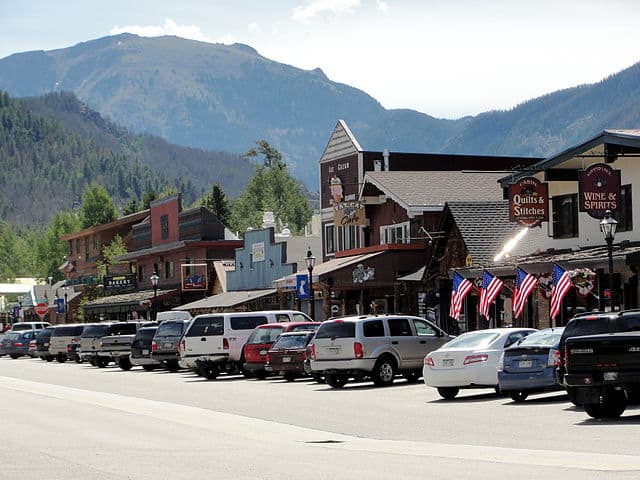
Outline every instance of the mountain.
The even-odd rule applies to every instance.
[[[59,50],[18,53],[0,60],[0,88],[16,96],[32,96],[59,90],[73,91],[83,101],[103,115],[135,132],[146,132],[180,145],[241,153],[252,147],[256,140],[264,139],[281,151],[297,177],[302,179],[312,191],[317,190],[317,161],[338,118],[345,119],[364,148],[370,150],[388,149],[399,151],[547,156],[591,136],[606,128],[634,128],[640,126],[640,63],[596,84],[578,86],[533,99],[506,111],[494,111],[455,120],[438,119],[412,110],[387,110],[363,91],[328,79],[320,69],[307,71],[269,60],[247,45],[228,45],[204,43],[175,37],[138,37],[130,33],[93,40]]]
[[[192,203],[218,181],[230,196],[238,196],[253,172],[254,164],[246,159],[225,152],[211,152],[168,144],[165,140],[148,135],[131,134],[125,129],[103,118],[69,93],[49,94],[41,98],[11,99],[7,93],[0,92],[0,185],[0,219],[16,224],[29,225],[46,223],[55,212],[74,208],[79,202],[86,186],[94,182],[104,185],[119,206],[133,199],[140,199],[145,192],[152,190],[158,193],[169,188],[181,191],[187,204]]]

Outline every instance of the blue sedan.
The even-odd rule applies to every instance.
[[[563,387],[557,383],[555,373],[556,368],[559,363],[559,352],[558,348],[563,328],[550,328],[531,334],[515,345],[505,350],[498,366],[498,378],[500,391],[509,395],[515,402],[524,402],[530,393],[553,390],[559,390]]]

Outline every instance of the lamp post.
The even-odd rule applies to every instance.
[[[65,318],[65,323],[68,323],[68,286],[65,285],[63,288],[64,298]]]
[[[153,320],[155,321],[157,317],[157,307],[156,303],[157,299],[157,289],[159,278],[155,270],[150,278],[153,286],[154,295],[153,306]]]
[[[312,275],[313,269],[315,263],[315,259],[309,247],[307,252],[306,261],[308,271],[309,297],[310,306],[309,310],[309,314],[313,321],[315,319],[315,303],[313,287]]]
[[[609,303],[610,311],[614,311],[613,264],[613,260],[612,247],[618,222],[614,219],[610,210],[606,210],[604,218],[600,221],[600,228],[605,240],[607,244],[609,268],[608,280],[610,293],[609,298]]]

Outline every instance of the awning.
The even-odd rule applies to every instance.
[[[82,307],[86,313],[111,313],[128,312],[136,310],[147,310],[151,307],[151,303],[155,296],[159,299],[164,296],[168,296],[177,292],[177,290],[158,290],[155,294],[153,290],[140,291],[103,297],[86,302]]]
[[[222,308],[230,308],[270,295],[277,293],[277,289],[265,289],[261,290],[239,291],[233,291],[225,292],[203,299],[173,308],[173,310],[179,310],[181,311],[207,309],[212,310]]]
[[[414,272],[404,276],[400,277],[398,277],[397,281],[419,282],[423,279],[426,268],[426,266],[424,266]]]

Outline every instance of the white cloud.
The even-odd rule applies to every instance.
[[[253,22],[248,25],[248,32],[252,34],[258,34],[262,32],[262,30],[259,24],[255,22]]]
[[[141,25],[115,26],[110,30],[110,34],[114,35],[127,32],[141,36],[150,37],[168,35],[176,36],[188,39],[210,42],[212,41],[201,31],[200,27],[193,25],[179,25],[174,21],[170,19],[166,19],[164,25]]]
[[[376,0],[377,8],[386,15],[388,12],[388,6],[387,2],[380,0]]]
[[[331,13],[335,15],[339,15],[345,13],[353,13],[354,9],[360,6],[360,0],[315,0],[304,6],[295,7],[292,18],[295,20],[307,20],[324,13]]]

